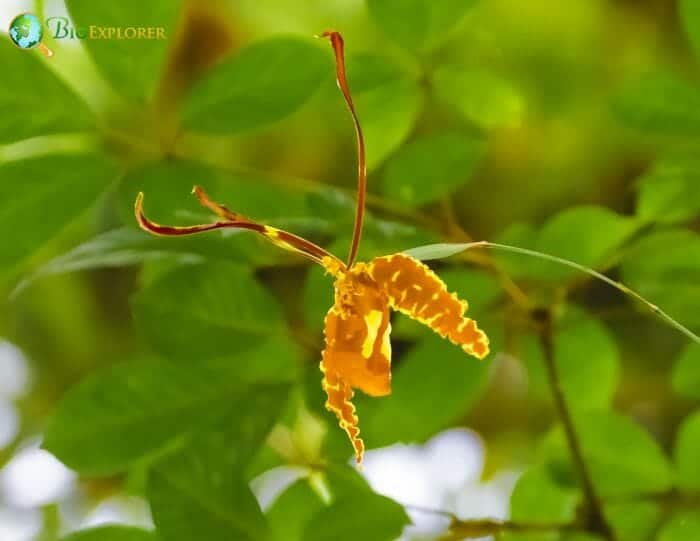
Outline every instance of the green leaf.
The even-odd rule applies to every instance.
[[[685,419],[678,432],[675,450],[675,460],[677,472],[677,481],[680,487],[687,490],[700,490],[700,462],[697,460],[700,455],[700,411],[697,412]]]
[[[433,84],[438,98],[453,107],[469,121],[486,130],[506,126],[512,126],[520,121],[523,113],[524,105],[522,97],[510,83],[496,74],[486,70],[464,68],[460,66],[442,66],[433,73]]]
[[[388,498],[368,491],[353,491],[336,499],[331,506],[321,509],[311,520],[305,528],[304,541],[354,541],[358,539],[365,541],[393,541],[398,538],[406,525],[411,522],[402,506]]]
[[[437,243],[428,245],[416,247],[406,250],[403,253],[421,261],[433,260],[447,258],[465,251],[475,246],[474,243]]]
[[[8,143],[36,136],[94,129],[94,117],[86,104],[61,80],[39,60],[38,53],[22,52],[4,35],[0,41],[0,63],[3,67],[3,81],[0,93],[0,107],[3,112],[0,118],[0,143]]]
[[[412,130],[423,104],[423,93],[414,81],[406,79],[398,79],[363,92],[357,93],[354,98],[356,109],[361,122],[367,151],[367,166],[369,170],[375,169],[400,146]]]
[[[156,90],[156,86],[161,75],[170,41],[175,33],[180,9],[180,0],[154,0],[149,2],[146,10],[141,0],[124,0],[117,3],[108,3],[86,2],[79,0],[66,0],[66,5],[72,20],[76,26],[97,34],[99,30],[94,27],[119,28],[123,32],[129,27],[154,28],[154,32],[163,29],[165,39],[86,39],[82,42],[104,78],[112,84],[114,88],[127,97],[141,102],[149,99]]]
[[[101,155],[51,155],[27,160],[8,162],[0,164],[0,228],[6,231],[12,231],[12,242],[3,242],[0,248],[0,266],[9,267],[31,255],[51,239],[95,202],[99,195],[104,192],[115,179],[117,174],[114,165]]]
[[[98,527],[77,531],[61,539],[61,541],[157,541],[158,537],[155,532],[133,527],[113,525],[115,526],[106,526]]]
[[[256,392],[269,392],[276,396],[280,394],[279,385],[267,383],[283,381],[290,376],[293,361],[285,346],[267,347],[241,355],[237,359],[195,360],[191,363],[170,363],[158,360],[121,364],[88,377],[67,393],[48,422],[43,446],[68,466],[85,475],[108,475],[126,470],[135,461],[159,451],[166,445],[224,411],[254,383]]]
[[[169,357],[190,362],[195,359],[232,355],[262,342],[277,334],[285,334],[284,323],[278,306],[274,298],[257,282],[248,269],[233,264],[220,262],[178,267],[162,276],[131,298],[136,325],[155,350]]]
[[[674,223],[687,221],[700,214],[700,194],[695,188],[700,180],[700,159],[694,156],[674,155],[662,158],[655,163],[651,171],[642,177],[639,187],[639,195],[637,199],[637,214],[641,219],[663,223]]]
[[[662,514],[658,506],[652,502],[630,502],[612,503],[605,506],[604,512],[607,519],[611,525],[618,541],[650,541],[654,538],[654,534],[657,530]]]
[[[619,353],[615,341],[606,327],[596,319],[580,310],[568,310],[564,318],[556,324],[555,345],[555,361],[558,371],[561,386],[569,407],[579,410],[592,409],[602,409],[610,406],[619,378]],[[522,359],[528,370],[528,380],[531,388],[537,396],[551,400],[551,394],[546,373],[544,356],[538,341],[535,337],[529,337],[523,343]]]
[[[264,516],[251,490],[238,471],[221,461],[211,459],[210,455],[198,447],[192,446],[184,452],[169,457],[159,463],[150,473],[147,492],[155,524],[163,541],[199,541],[206,539],[253,541],[269,539],[269,530]]]
[[[693,511],[685,511],[679,513],[670,520],[662,529],[658,537],[658,541],[689,541],[695,539],[700,539],[700,513]]]
[[[700,7],[697,2],[690,0],[679,0],[678,9],[679,9],[681,21],[691,44],[697,56],[700,57]]]
[[[672,382],[674,390],[681,395],[693,398],[700,398],[700,345],[696,344],[690,344],[683,352],[679,359],[675,363],[672,376]]]
[[[299,109],[315,91],[323,79],[331,74],[329,61],[319,45],[296,37],[278,37],[252,44],[240,51],[237,55],[214,66],[193,89],[184,104],[183,121],[188,128],[214,133],[235,133],[250,130],[279,120]]]
[[[657,444],[643,428],[628,418],[610,411],[587,411],[575,415],[575,424],[584,456],[594,483],[601,497],[620,497],[640,493],[662,492],[671,488],[673,480],[672,471],[668,461]],[[558,428],[547,437],[542,450],[557,469],[567,473],[570,479],[575,479],[576,475],[570,462],[569,453],[562,429]]]
[[[641,239],[628,250],[623,261],[622,274],[624,283],[686,325],[693,327],[700,327],[700,313],[696,308],[700,303],[700,285],[697,278],[700,267],[700,237],[691,231],[680,229],[672,229],[653,233]]]
[[[375,21],[387,36],[403,47],[411,50],[418,51],[429,49],[439,45],[462,21],[473,4],[475,0],[442,0],[438,2],[432,2],[428,0],[367,0],[368,9]]]
[[[695,136],[700,134],[700,90],[686,82],[668,74],[657,73],[648,75],[641,79],[628,83],[616,100],[616,110],[622,121],[636,129],[649,132],[670,135]]]
[[[424,137],[412,142],[401,149],[392,159],[387,166],[383,184],[383,193],[397,202],[412,207],[420,206],[437,200],[449,194],[469,181],[474,168],[484,153],[483,142],[456,132],[449,132]]]
[[[453,423],[474,404],[485,387],[489,371],[489,363],[471,358],[458,347],[435,335],[429,335],[403,357],[393,373],[391,395],[377,399],[358,399],[358,415],[366,444],[372,449],[401,441],[408,442],[423,441]]]
[[[573,521],[576,516],[576,509],[581,500],[581,495],[576,491],[566,487],[559,486],[553,478],[551,473],[543,466],[535,466],[524,473],[517,481],[510,498],[510,516],[513,521],[527,523],[565,524]],[[518,537],[518,539],[534,538],[541,539],[541,534],[535,534],[525,537]]]
[[[313,516],[324,506],[320,497],[312,488],[308,479],[301,479],[293,484],[278,496],[266,513],[267,518],[272,534],[271,538],[276,541],[306,541],[303,536],[306,526]]]

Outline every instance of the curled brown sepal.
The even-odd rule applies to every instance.
[[[143,192],[138,193],[135,203],[135,214],[137,222],[142,229],[152,234],[160,236],[180,236],[196,234],[219,229],[244,229],[258,233],[277,246],[289,251],[302,255],[327,269],[344,269],[345,265],[337,257],[315,244],[292,233],[256,222],[221,205],[212,201],[199,186],[194,186],[193,192],[202,206],[214,212],[221,219],[216,222],[186,226],[161,225],[147,218],[143,210]]]

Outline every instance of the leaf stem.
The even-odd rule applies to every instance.
[[[547,309],[537,313],[537,319],[540,324],[540,342],[543,350],[548,382],[552,391],[555,407],[563,425],[567,443],[572,460],[580,478],[585,499],[588,505],[589,519],[592,530],[602,534],[608,541],[614,541],[614,533],[604,517],[602,504],[593,484],[591,475],[583,455],[582,447],[569,409],[566,402],[556,364],[554,344],[554,327],[551,310]]]

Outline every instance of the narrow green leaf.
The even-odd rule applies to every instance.
[[[469,181],[474,168],[484,152],[483,142],[456,132],[449,132],[424,137],[412,142],[401,149],[392,159],[387,166],[383,184],[383,193],[402,204],[412,207],[420,206],[437,200],[449,194]]]
[[[437,336],[430,335],[409,351],[395,369],[392,379],[393,392],[390,396],[370,400],[359,398],[358,403],[358,413],[365,441],[372,449],[400,441],[407,442],[423,441],[453,423],[475,403],[484,388],[489,373],[489,363],[479,361],[469,356],[458,347]]]
[[[461,253],[474,246],[474,243],[438,243],[416,247],[406,250],[403,253],[421,261],[426,261],[446,258]]]
[[[641,178],[637,203],[637,214],[641,219],[665,223],[675,223],[689,220],[700,214],[700,192],[696,188],[700,180],[700,159],[693,155],[669,155],[658,160],[654,165],[651,171]]]
[[[184,452],[168,457],[157,465],[150,473],[147,492],[155,524],[163,541],[199,541],[203,539],[261,541],[269,539],[269,530],[264,516],[253,494],[239,472],[220,461],[212,460],[208,453],[202,453],[200,448],[193,446]]]
[[[228,356],[261,343],[272,336],[285,333],[283,320],[276,300],[254,278],[248,269],[233,264],[220,262],[178,267],[162,276],[132,298],[132,306],[137,327],[155,349],[166,356],[190,362],[194,359]]]
[[[117,172],[112,162],[100,155],[52,155],[0,164],[0,228],[6,231],[12,231],[12,242],[3,242],[0,248],[0,266],[9,267],[31,255],[51,239],[95,202],[98,197],[116,178]]]
[[[696,344],[690,344],[683,352],[680,357],[675,363],[672,376],[672,382],[674,390],[681,395],[693,398],[700,398],[700,345]]]
[[[157,541],[158,537],[155,532],[133,527],[113,525],[98,527],[78,531],[62,538],[61,541]]]
[[[700,462],[698,458],[700,455],[700,411],[698,411],[685,419],[678,432],[675,450],[675,460],[677,472],[677,481],[680,487],[687,490],[700,490]]]
[[[11,43],[7,36],[0,38],[0,64],[4,69],[2,88],[0,92],[0,107],[4,113],[0,116],[0,143],[9,143],[35,136],[94,129],[94,117],[86,104],[62,81],[39,60],[38,52],[22,51]]]
[[[700,539],[700,513],[693,511],[685,511],[677,514],[665,525],[659,534],[658,541],[689,541],[695,539]]]
[[[509,82],[496,74],[486,70],[470,69],[459,66],[442,66],[433,73],[433,83],[437,97],[461,113],[465,119],[486,130],[506,126],[511,126],[519,122],[523,114],[524,106],[522,97]]]
[[[621,120],[633,128],[648,132],[669,135],[695,136],[700,134],[700,90],[690,84],[671,75],[658,73],[648,75],[639,80],[628,83],[616,100],[615,108]]]
[[[90,376],[68,392],[48,422],[43,446],[67,465],[85,475],[107,475],[123,471],[136,461],[161,449],[170,442],[212,418],[218,418],[241,393],[247,392],[248,386],[262,382],[253,388],[262,394],[267,390],[275,396],[279,396],[278,384],[270,386],[269,382],[279,382],[289,378],[293,365],[292,355],[285,353],[286,346],[266,347],[241,355],[234,359],[203,360],[199,358],[188,364],[152,360],[122,364]]]
[[[696,308],[700,303],[700,285],[697,279],[700,268],[700,236],[688,230],[672,229],[653,233],[641,239],[628,250],[623,261],[622,272],[623,282],[643,296],[651,300],[675,318],[690,327],[700,327],[700,313]]]
[[[317,44],[299,38],[289,37],[278,37],[255,43],[245,48],[236,55],[217,64],[192,91],[185,102],[183,114],[184,124],[191,129],[219,133],[235,133],[250,130],[279,120],[299,109],[315,91],[325,77],[331,76],[332,71],[327,57]]]
[[[575,424],[585,459],[594,483],[602,497],[620,497],[640,493],[662,492],[671,488],[673,481],[671,466],[658,445],[643,428],[628,418],[610,411],[586,411],[575,415]],[[543,445],[543,452],[561,472],[566,472],[570,479],[576,479],[577,475],[570,462],[570,454],[565,441],[563,431],[559,427],[549,435]]]
[[[680,13],[680,18],[691,45],[699,59],[700,57],[700,5],[693,0],[679,0],[678,8]]]
[[[146,10],[141,0],[124,0],[114,3],[85,2],[80,0],[66,0],[66,5],[72,20],[76,26],[96,36],[100,35],[98,27],[118,29],[123,33],[130,27],[153,28],[152,39],[103,39],[86,39],[82,42],[102,75],[116,89],[126,97],[139,101],[147,101],[154,92],[165,63],[165,58],[170,41],[174,36],[181,4],[179,0],[151,0]]]

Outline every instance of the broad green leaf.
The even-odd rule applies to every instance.
[[[700,180],[700,160],[696,156],[684,155],[669,155],[658,160],[647,174],[643,176],[640,182],[637,204],[637,214],[641,219],[663,223],[673,223],[687,221],[700,214],[700,192],[696,188]]]
[[[109,525],[77,531],[65,537],[61,538],[61,541],[157,541],[158,537],[155,532],[133,527],[114,525]]]
[[[672,519],[667,522],[660,532],[658,537],[658,541],[688,541],[696,539],[700,539],[700,514],[696,511],[684,511],[675,515]]]
[[[680,357],[675,363],[673,371],[672,380],[673,387],[676,392],[681,395],[693,398],[700,398],[700,345],[696,344],[690,344],[683,352]]]
[[[96,35],[82,41],[103,77],[125,96],[138,101],[146,101],[152,96],[162,72],[169,44],[175,33],[180,11],[180,0],[154,0],[149,2],[146,10],[141,0],[127,0],[104,3],[75,0],[66,0],[66,5],[72,20],[76,26]],[[98,39],[99,31],[98,27],[120,29],[124,33],[128,27],[145,28],[151,27],[155,30],[151,39]]]
[[[419,51],[432,48],[441,43],[462,21],[473,4],[475,0],[442,0],[438,2],[432,2],[428,0],[367,0],[368,9],[377,24],[387,36],[403,47],[410,50]]]
[[[223,461],[213,460],[205,448],[194,445],[182,452],[168,457],[157,465],[150,473],[147,492],[155,524],[163,541],[200,541],[204,539],[254,541],[269,540],[269,530],[264,516],[253,494],[239,472]]]
[[[617,541],[652,541],[657,530],[662,514],[659,506],[653,503],[641,501],[642,502],[631,502],[613,503],[605,505],[604,513],[615,533]]]
[[[582,448],[583,453],[595,486],[602,497],[619,497],[640,493],[662,492],[671,488],[673,481],[671,466],[658,445],[643,428],[628,418],[610,411],[588,411],[575,415],[575,425]],[[562,429],[558,428],[549,435],[543,444],[543,452],[559,470],[566,471],[570,479],[576,479],[576,474],[570,462],[570,454],[565,441]]]
[[[255,279],[248,268],[221,262],[178,267],[162,276],[131,298],[135,322],[138,328],[155,350],[171,358],[191,362],[197,359],[234,355],[285,331],[280,309],[275,300]]]
[[[387,166],[383,184],[383,193],[397,202],[412,207],[417,207],[437,200],[449,194],[468,182],[477,163],[484,154],[484,145],[482,141],[456,132],[447,132],[424,137],[412,142],[401,149],[392,159]]]
[[[94,118],[87,105],[62,81],[46,66],[39,59],[38,52],[23,51],[13,45],[5,35],[0,40],[0,63],[3,67],[3,80],[0,89],[0,107],[3,113],[0,119],[0,143],[8,143],[36,136],[94,129]]]
[[[680,14],[681,21],[690,42],[697,56],[700,58],[700,5],[693,0],[679,0],[678,7]]]
[[[637,224],[634,219],[619,215],[606,208],[593,206],[578,206],[561,212],[546,222],[538,233],[537,250],[549,254],[574,261],[582,265],[594,267],[605,262],[605,258],[610,256],[617,247],[624,243],[637,228]],[[574,269],[540,260],[541,266],[537,271],[539,278],[557,280],[574,277],[579,272]]]
[[[367,151],[367,166],[369,170],[375,169],[402,144],[412,130],[423,103],[423,94],[416,82],[408,79],[398,79],[355,94],[354,99],[357,112],[361,122]]]
[[[266,512],[266,516],[272,532],[271,538],[275,541],[305,541],[303,535],[307,524],[313,516],[324,506],[320,497],[312,488],[308,479],[301,479],[293,484],[280,495]]]
[[[700,313],[696,308],[700,303],[700,284],[697,279],[700,268],[700,236],[688,230],[672,229],[653,233],[641,239],[626,253],[622,268],[622,278],[624,283],[677,319],[686,326],[696,327],[700,326]]]
[[[378,399],[358,399],[358,412],[361,428],[367,445],[372,449],[400,441],[407,442],[423,441],[460,418],[477,400],[485,386],[489,371],[489,362],[477,360],[469,356],[456,346],[438,336],[430,335],[406,353],[394,371],[392,379],[392,395]]]
[[[183,121],[186,127],[202,131],[220,133],[236,133],[258,128],[284,118],[302,106],[316,90],[323,78],[331,75],[331,66],[320,45],[296,37],[277,37],[249,45],[231,58],[225,60],[214,66],[192,90],[184,104]]]
[[[627,84],[616,100],[616,110],[622,121],[636,129],[658,134],[697,136],[700,132],[700,90],[687,82],[667,74],[655,73]]]
[[[170,442],[199,426],[207,419],[221,415],[235,399],[250,389],[262,393],[280,394],[278,382],[289,378],[294,360],[286,345],[267,345],[259,350],[223,359],[213,360],[193,359],[192,363],[170,363],[158,360],[121,364],[88,377],[67,393],[48,422],[43,446],[68,466],[85,475],[107,475],[123,471],[136,461],[160,450]]]
[[[510,498],[510,518],[515,522],[529,523],[562,524],[572,523],[576,516],[576,509],[582,500],[579,492],[570,488],[559,486],[553,478],[551,473],[544,466],[537,466],[528,470],[518,479]],[[510,539],[521,541],[545,541],[551,539],[558,539],[558,533],[530,533],[514,536]]]
[[[512,126],[520,121],[523,113],[524,105],[522,97],[509,82],[496,74],[486,70],[468,69],[458,66],[442,66],[433,73],[433,82],[437,97],[458,111],[469,121],[486,130],[506,126]]]
[[[602,409],[610,406],[619,378],[619,354],[615,341],[606,327],[596,319],[579,310],[569,310],[564,318],[557,323],[555,337],[555,361],[559,375],[560,383],[569,407],[579,410],[592,409]],[[551,390],[548,383],[545,361],[539,342],[535,337],[529,337],[523,343],[522,358],[528,369],[529,385],[536,396],[551,400]]]
[[[116,178],[116,170],[112,162],[100,155],[51,155],[43,157],[0,164],[0,229],[12,232],[12,242],[2,242],[0,249],[0,265],[6,268],[33,254],[94,203]]]
[[[307,525],[303,537],[304,541],[354,541],[358,539],[365,541],[393,541],[399,537],[404,527],[411,522],[403,507],[389,498],[373,493],[369,491],[353,491],[338,498],[328,507],[321,509],[311,520]]]
[[[677,471],[677,482],[680,487],[687,490],[700,490],[700,462],[698,458],[700,455],[700,410],[686,419],[679,429],[675,449],[675,460]]]

